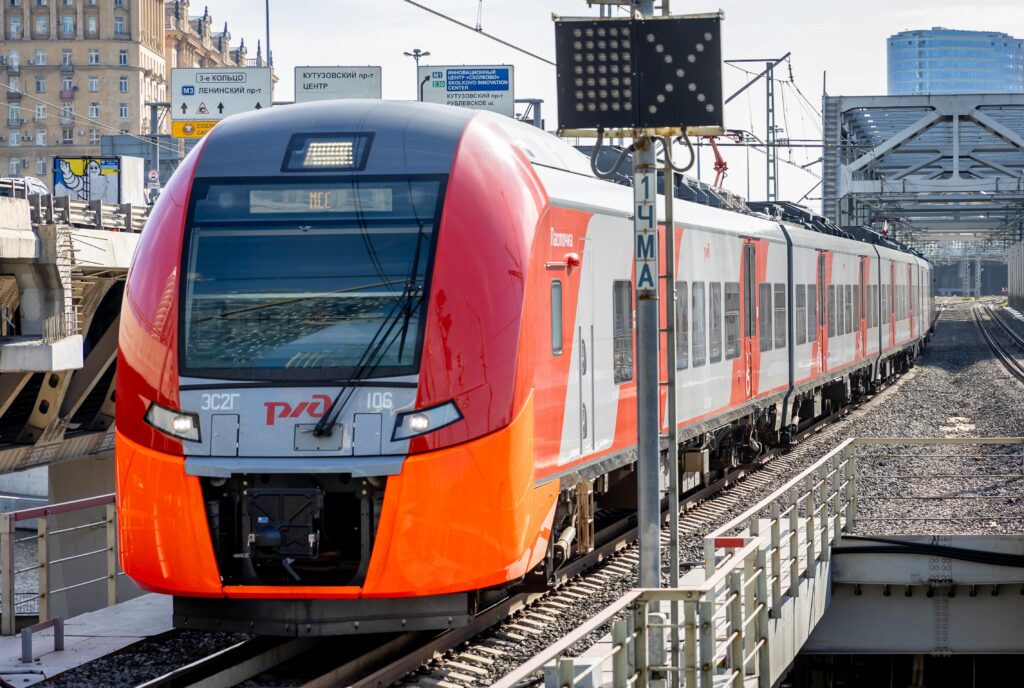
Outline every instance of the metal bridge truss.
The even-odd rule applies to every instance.
[[[115,368],[120,305],[127,268],[145,219],[144,209],[56,199],[44,195],[25,198],[0,198],[0,474],[108,451],[113,447]]]
[[[981,94],[938,96],[838,96],[824,98],[824,159],[823,214],[840,226],[867,225],[880,230],[886,227],[899,239],[923,250],[928,256],[954,257],[1005,257],[1005,248],[1022,237],[1024,225],[1024,94]],[[968,252],[964,243],[952,247],[945,242],[966,242],[973,244]]]

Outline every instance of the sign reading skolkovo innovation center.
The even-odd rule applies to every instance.
[[[378,66],[354,67],[330,66],[325,67],[307,66],[300,66],[295,68],[294,82],[295,86],[295,102],[340,99],[382,99],[382,69]]]
[[[510,64],[497,66],[420,66],[419,71],[419,84],[422,101],[490,111],[514,117],[514,69]]]

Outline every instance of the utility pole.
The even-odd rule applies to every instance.
[[[270,0],[265,0],[265,13],[266,35],[267,65],[271,67],[273,66],[270,38],[270,19],[269,15],[270,9]]]
[[[638,440],[638,520],[640,553],[639,568],[640,586],[644,588],[660,588],[660,492],[659,334],[658,269],[657,174],[655,149],[652,138],[645,136],[635,140],[636,151],[633,157],[634,196],[635,302],[636,309]],[[654,0],[639,0],[635,7],[644,18],[654,16]]]
[[[416,86],[417,100],[422,101],[422,84],[419,78],[419,73],[420,59],[431,54],[429,51],[422,51],[418,48],[414,48],[412,52],[404,52],[403,54],[414,59],[416,68]]]

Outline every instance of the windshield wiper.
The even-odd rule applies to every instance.
[[[404,317],[404,327],[398,328],[399,323],[403,322],[403,316],[408,308],[410,312],[416,309],[422,296],[422,289],[410,281],[406,285],[398,299],[384,318],[357,363],[355,371],[348,380],[350,384],[341,390],[314,427],[312,433],[316,437],[326,437],[332,434],[335,421],[352,397],[359,382],[365,380],[376,370],[387,351],[399,335],[404,336],[404,329],[408,327],[409,319]]]

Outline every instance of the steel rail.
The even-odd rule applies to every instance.
[[[346,656],[338,666],[302,683],[303,688],[320,688],[341,685],[351,688],[385,688],[413,673],[438,656],[450,651],[493,628],[513,615],[559,592],[571,590],[576,580],[593,569],[600,571],[603,564],[613,563],[622,555],[635,550],[638,533],[635,512],[604,527],[598,534],[599,545],[589,554],[566,564],[557,571],[555,587],[547,591],[518,593],[497,602],[479,612],[468,625],[436,633],[420,632],[396,634],[366,653]],[[307,653],[317,651],[318,639],[256,636],[139,686],[139,688],[164,688],[180,686],[210,687],[232,685],[253,679],[257,685],[259,675]],[[727,488],[756,473],[773,459],[787,452],[790,448],[778,448],[769,452],[759,463],[742,465],[715,481],[680,498],[681,513],[686,514],[702,503],[719,496]],[[794,437],[797,442],[814,434],[870,401],[886,389],[888,384],[875,394],[855,402],[808,426]],[[662,510],[661,520],[663,527],[669,522],[668,508]],[[679,523],[680,528],[695,525],[684,518]],[[582,619],[581,624],[591,623],[592,619]]]
[[[1024,383],[1024,368],[991,333],[989,327],[984,324],[985,319],[981,313],[985,313],[1001,325],[988,306],[981,307],[976,306],[972,309],[976,325],[983,338],[995,355],[1009,372],[1020,381]]]

